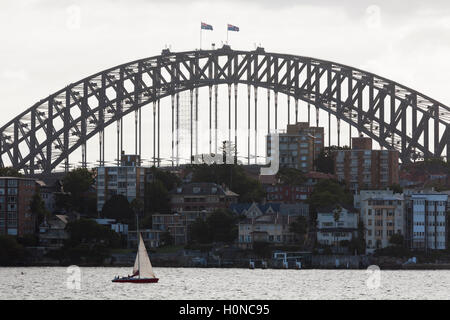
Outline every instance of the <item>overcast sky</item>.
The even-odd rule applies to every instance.
[[[226,24],[230,23],[240,27],[240,32],[230,33],[230,46],[237,49],[254,49],[255,44],[261,44],[267,51],[311,56],[345,64],[366,70],[391,79],[424,93],[448,105],[450,101],[450,2],[445,0],[420,1],[414,0],[380,1],[352,0],[261,0],[240,1],[134,0],[1,0],[0,5],[0,63],[1,125],[39,100],[70,83],[109,67],[140,58],[156,55],[168,44],[173,51],[191,50],[199,47],[199,27],[201,20],[214,26],[214,31],[204,31],[203,36],[203,47],[208,47],[212,41],[218,44],[226,40]]]

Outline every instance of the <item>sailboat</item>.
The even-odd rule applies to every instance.
[[[124,283],[128,282],[129,283],[157,283],[159,279],[155,276],[145,245],[144,241],[143,241],[141,233],[139,231],[139,241],[137,254],[133,270],[132,276],[124,277],[120,278],[118,277],[112,280],[112,282]]]

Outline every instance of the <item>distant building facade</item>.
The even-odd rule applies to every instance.
[[[392,191],[384,190],[380,192],[373,191],[373,194],[367,194],[371,191],[366,191],[361,200],[360,214],[365,230],[366,250],[368,253],[372,253],[379,248],[384,248],[391,245],[390,238],[395,234],[399,234],[405,237],[406,231],[406,218],[404,202],[404,196],[401,194],[394,194]]]
[[[212,212],[218,209],[227,209],[232,203],[237,203],[239,195],[224,187],[214,183],[189,183],[175,188],[169,192],[171,208],[172,212],[182,213],[189,212]]]
[[[334,212],[336,208],[335,206],[328,206],[328,207],[317,208],[317,242],[324,245],[336,245],[341,241],[345,240],[350,241],[357,234],[358,220],[358,211],[354,208],[345,206],[341,206],[341,211],[339,215],[339,219],[336,222]]]
[[[298,217],[294,217],[277,214],[265,214],[254,218],[246,218],[238,224],[239,235],[238,236],[238,243],[240,248],[247,249],[252,249],[255,242],[265,242],[273,244],[286,244],[295,242],[296,238],[295,234],[291,232],[289,225]]]
[[[54,215],[44,221],[39,227],[39,244],[49,249],[58,249],[63,247],[65,240],[69,239],[69,233],[65,230],[69,220],[68,216],[64,215]]]
[[[324,146],[324,127],[310,127],[307,122],[299,122],[293,125],[288,125],[285,133],[279,133],[279,161],[280,167],[286,167],[298,169],[304,172],[308,172],[313,170],[313,161],[318,157]],[[271,143],[271,137],[269,134],[266,138],[267,156],[270,157]]]
[[[408,208],[408,219],[410,222],[410,235],[408,238],[411,249],[416,250],[421,250],[425,251],[429,249],[436,250],[443,250],[447,249],[448,229],[448,205],[449,198],[448,194],[434,192],[432,193],[415,193],[410,195],[410,204]]]
[[[105,202],[109,200],[114,195],[123,195],[130,202],[136,198],[143,201],[145,190],[145,168],[139,166],[139,156],[122,154],[120,166],[100,167],[97,168],[96,186],[97,196],[97,212],[101,211]]]
[[[0,235],[9,235],[21,237],[28,234],[34,234],[36,230],[36,217],[31,213],[30,205],[33,195],[38,191],[35,179],[11,177],[0,177]]]
[[[333,151],[333,156],[335,164],[335,173],[340,181],[346,181],[351,191],[357,191],[361,189],[384,189],[392,185],[399,183],[399,152],[395,150],[372,150],[372,142],[371,138],[362,137],[352,138],[352,150],[337,150]]]

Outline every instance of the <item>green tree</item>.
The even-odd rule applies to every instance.
[[[215,242],[220,242],[231,243],[236,240],[238,235],[237,228],[238,217],[227,210],[223,209],[219,209],[209,215],[205,221],[198,219],[192,224],[190,232],[192,241],[203,244]]]
[[[304,244],[306,233],[307,235],[308,229],[308,223],[306,218],[302,216],[298,216],[294,221],[290,223],[289,228],[290,232],[294,233],[298,236],[300,243],[300,244]]]
[[[161,238],[160,238],[162,246],[168,246],[173,245],[174,241],[174,239],[173,238],[169,232],[165,232],[161,234]]]
[[[270,243],[263,241],[255,241],[252,246],[253,248],[253,252],[258,256],[262,258],[269,258],[271,254],[270,245]]]
[[[105,202],[101,211],[101,216],[104,218],[116,219],[117,221],[130,224],[134,223],[135,218],[135,214],[128,201],[126,197],[122,195],[113,195],[110,199]]]
[[[328,179],[330,180],[323,180],[317,183],[310,197],[309,202],[313,210],[323,206],[335,206],[338,204],[342,204],[353,205],[353,196],[351,192],[342,184],[335,180]]]
[[[166,190],[171,190],[175,187],[181,184],[181,181],[179,177],[171,172],[159,169],[154,166],[153,167],[149,169],[153,176],[153,180],[159,180],[164,186]]]
[[[70,194],[68,201],[67,206],[69,206],[69,210],[75,210],[81,213],[88,213],[88,206],[86,199],[86,193],[89,189],[94,183],[94,173],[86,168],[77,168],[68,173],[63,179],[63,184],[64,192],[69,192]]]
[[[146,184],[144,202],[145,200],[145,213],[170,213],[170,204],[168,192],[163,183],[159,180],[155,180],[152,182]]]
[[[12,266],[17,264],[22,263],[25,256],[25,248],[20,244],[17,241],[14,237],[10,236],[0,235],[0,266]]]
[[[35,215],[36,219],[36,228],[38,228],[40,224],[44,221],[45,217],[48,217],[50,213],[46,210],[44,201],[43,200],[39,192],[36,192],[33,196],[30,202],[30,209],[33,215]]]
[[[398,184],[392,184],[392,185],[388,187],[395,193],[403,193],[403,188]]]
[[[239,195],[239,202],[257,202],[262,200],[265,196],[265,192],[261,184],[258,180],[249,177],[244,170],[243,166],[234,164],[220,164],[222,165],[214,164],[211,165],[204,164],[200,165],[194,165],[187,168],[193,173],[192,182],[212,182],[220,185],[225,184],[231,190]]]
[[[66,229],[69,234],[69,239],[65,242],[64,246],[59,252],[59,259],[72,264],[72,263],[76,264],[84,262],[91,264],[102,264],[105,258],[110,256],[111,249],[120,247],[121,243],[119,235],[108,227],[97,224],[94,220],[88,219],[80,219],[80,220],[68,223]]]
[[[340,147],[336,146],[331,146],[323,148],[317,157],[314,161],[314,163],[316,170],[317,171],[325,173],[334,174],[334,158],[333,153],[334,151],[343,150],[347,150],[351,149],[347,146]]]
[[[293,186],[300,185],[304,183],[306,179],[303,172],[300,170],[293,168],[284,167],[280,168],[276,176],[280,181],[280,183],[290,185],[288,186]]]
[[[389,243],[396,246],[404,246],[404,237],[400,233],[396,233],[392,235],[389,240]]]
[[[5,168],[0,168],[0,176],[3,177],[23,177],[23,174],[21,173],[16,169],[12,167],[3,167]]]

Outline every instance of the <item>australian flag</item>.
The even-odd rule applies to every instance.
[[[232,24],[228,24],[228,31],[239,31],[239,27],[231,25]]]
[[[209,30],[213,30],[213,29],[212,25],[207,24],[203,22],[201,22],[201,29]]]

